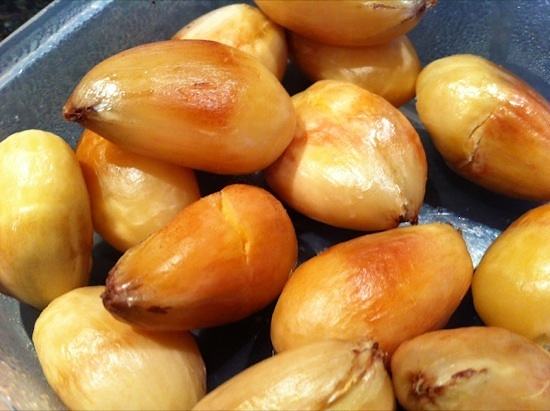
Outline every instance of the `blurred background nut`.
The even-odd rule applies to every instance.
[[[74,288],[87,285],[90,276],[93,230],[89,197],[77,158],[68,143],[58,135],[37,129],[30,129],[10,135],[0,143],[0,290],[38,309],[42,309],[56,297]]]
[[[421,121],[429,133],[436,148],[450,167],[460,175],[490,190],[509,196],[538,201],[550,201],[550,103],[535,90],[514,74],[481,57],[472,55],[453,55],[431,62],[420,73],[417,82],[417,100],[416,107]]]
[[[372,92],[381,96],[397,107],[406,103],[415,96],[416,79],[422,67],[415,49],[410,40],[404,35],[385,43],[373,46],[352,47],[325,45],[290,32],[288,36],[291,59],[297,66],[310,80],[315,81],[326,79],[349,81]]]
[[[103,285],[76,289],[57,298],[41,313],[35,324],[33,342],[47,381],[69,409],[78,410],[178,410],[191,408],[205,394],[206,380],[205,368],[201,354],[192,334],[188,332],[161,332],[151,333],[136,329],[113,318],[102,305],[100,296],[103,291]]]
[[[83,172],[90,198],[93,222],[96,232],[106,241],[121,252],[137,244],[164,225],[186,206],[200,198],[199,186],[193,170],[137,154],[114,144],[90,130],[84,130],[76,148],[76,154]]]
[[[385,367],[384,356],[376,344],[368,340],[347,341],[339,340],[323,340],[270,357],[246,369],[209,393],[192,409],[197,410],[234,410],[238,409],[259,410],[395,410],[395,401],[391,381]]]
[[[485,324],[506,328],[532,339],[543,342],[550,343],[550,204],[544,204],[532,209],[521,216],[508,227],[488,248],[474,274],[472,285],[472,293],[475,309]]]
[[[403,343],[394,354],[391,360],[391,370],[394,389],[400,404],[407,410],[548,410],[550,403],[550,354],[529,339],[507,330],[495,327],[471,327],[435,331],[421,335]]]
[[[406,33],[415,27],[421,20],[429,8],[437,5],[437,0],[325,0],[321,1],[299,0],[255,0],[256,4],[265,14],[284,27],[291,31],[325,44],[344,46],[364,46],[384,43]]]
[[[184,209],[166,225],[139,244],[125,252],[110,272],[106,281],[106,289],[102,296],[104,304],[113,315],[136,326],[148,329],[174,330],[197,329],[219,325],[243,319],[265,307],[277,298],[297,262],[298,244],[293,224],[281,203],[266,190],[251,185],[233,184],[198,200]]]
[[[298,120],[295,135],[289,146],[275,162],[263,171],[266,181],[279,198],[291,207],[311,218],[333,226],[368,231],[374,231],[392,228],[405,221],[415,221],[424,198],[427,175],[426,156],[418,134],[405,116],[383,98],[349,82],[333,80],[323,80],[315,83],[303,92],[296,94],[292,98]]]
[[[63,117],[95,132],[114,143],[137,153],[194,169],[221,174],[244,174],[256,172],[271,164],[285,149],[293,137],[295,126],[295,115],[290,96],[276,77],[254,57],[236,48],[211,40],[167,40],[140,45],[118,53],[102,61],[87,72],[76,86],[63,109]]]
[[[281,81],[287,66],[287,46],[285,29],[277,24],[255,7],[244,3],[237,3],[215,9],[197,18],[174,34],[173,39],[201,39],[217,41],[235,47],[256,57],[261,62]]]
[[[365,335],[378,342],[381,349],[391,355],[401,343],[415,336],[444,326],[460,303],[470,286],[473,273],[472,262],[464,241],[457,230],[448,224],[432,223],[398,228],[377,233],[364,235],[335,245],[299,265],[285,286],[274,309],[271,325],[271,338],[275,351],[280,352],[326,338],[355,339]]]

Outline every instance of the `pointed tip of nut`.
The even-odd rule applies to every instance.
[[[63,119],[73,122],[77,122],[78,123],[83,121],[90,116],[91,113],[95,112],[95,109],[92,107],[87,107],[79,108],[71,106],[65,106],[62,113]]]

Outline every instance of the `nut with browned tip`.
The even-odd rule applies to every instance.
[[[263,308],[277,298],[297,261],[297,239],[292,222],[280,202],[267,191],[255,186],[236,184],[227,186],[220,191],[202,198],[184,209],[165,226],[138,245],[126,251],[111,271],[107,279],[103,300],[107,309],[117,317],[137,326],[149,329],[176,330],[205,328],[239,320]]]

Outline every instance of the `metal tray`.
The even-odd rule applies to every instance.
[[[167,0],[84,0],[57,0],[0,44],[0,141],[15,132],[30,128],[39,128],[59,134],[74,146],[82,131],[80,126],[61,120],[61,108],[80,79],[92,66],[114,53],[142,43],[169,38],[186,23],[210,10],[232,2],[217,0],[171,1]],[[423,64],[450,54],[469,53],[480,55],[506,67],[523,78],[548,99],[550,95],[550,5],[548,1],[496,0],[442,0],[409,35]],[[425,200],[419,222],[448,221],[462,228],[475,265],[488,246],[512,221],[537,204],[496,195],[466,181],[449,170],[432,146],[411,103],[401,108],[421,135],[428,156],[429,178]],[[59,409],[64,407],[45,381],[30,338],[38,311],[9,297],[0,296],[0,409]],[[238,323],[195,332],[208,370],[208,389],[213,388],[247,366],[271,355],[269,324],[272,306]],[[329,245],[356,236],[361,233],[334,229],[292,213],[299,236],[302,262]],[[119,254],[96,235],[92,283],[101,283]],[[471,296],[467,296],[447,327],[481,323],[472,307]],[[254,176],[220,177],[201,175],[202,191],[211,191],[228,182],[242,181],[257,184]],[[284,81],[291,94],[304,88],[309,83],[290,66]]]

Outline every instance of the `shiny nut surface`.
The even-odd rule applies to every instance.
[[[402,342],[415,336],[444,326],[470,287],[473,270],[471,259],[460,233],[450,225],[439,223],[433,223],[399,228],[378,233],[364,235],[332,246],[303,263],[296,269],[285,286],[274,309],[271,325],[271,337],[274,348],[279,352],[325,338],[346,338],[351,339],[367,336],[378,342],[381,349],[391,355]]]
[[[538,201],[550,201],[550,103],[535,90],[517,76],[501,67],[479,56],[467,55],[453,55],[431,62],[420,73],[417,83],[417,101],[416,106],[420,119],[429,133],[435,146],[450,167],[460,175],[490,190],[509,196]]]
[[[315,83],[292,98],[298,120],[295,135],[289,146],[277,160],[264,171],[267,183],[284,202],[309,217],[337,227],[371,231],[393,228],[403,221],[415,221],[424,198],[427,175],[426,156],[418,134],[405,116],[383,98],[349,82],[334,80],[323,80]]]
[[[148,236],[162,227],[180,211],[187,206],[200,198],[200,192],[196,176],[193,170],[132,152],[113,143],[90,130],[84,130],[76,148],[76,152],[86,183],[90,199],[94,228],[101,237],[118,250],[122,252],[144,240]]]
[[[239,320],[263,308],[276,299],[282,289],[297,261],[297,240],[293,225],[281,203],[272,195],[263,189],[247,185],[236,184],[227,186],[220,191],[202,198],[183,210],[165,226],[138,245],[126,251],[109,273],[103,298],[105,306],[117,317],[142,328],[168,330],[205,328]]]
[[[290,97],[279,81],[263,64],[247,53],[221,43],[207,40],[167,40],[140,45],[116,54],[102,61],[87,72],[76,87],[63,108],[63,116],[67,120],[76,122],[113,142],[138,153],[195,169],[223,174],[244,174],[258,171],[273,162],[287,146],[292,138],[295,126],[295,116]]]
[[[103,285],[76,289],[57,298],[40,314],[33,332],[33,340],[39,360],[49,383],[70,410],[134,410],[138,409],[163,410],[190,409],[206,393],[206,374],[203,359],[192,334],[188,332],[160,332],[150,333],[136,329],[116,319],[103,307],[100,296],[104,289]]]
[[[70,290],[87,284],[90,276],[93,235],[93,230],[88,192],[76,157],[70,146],[60,136],[40,130],[32,129],[13,134],[0,143],[0,193],[2,198],[0,204],[0,287],[5,292],[41,310],[56,297]]]

